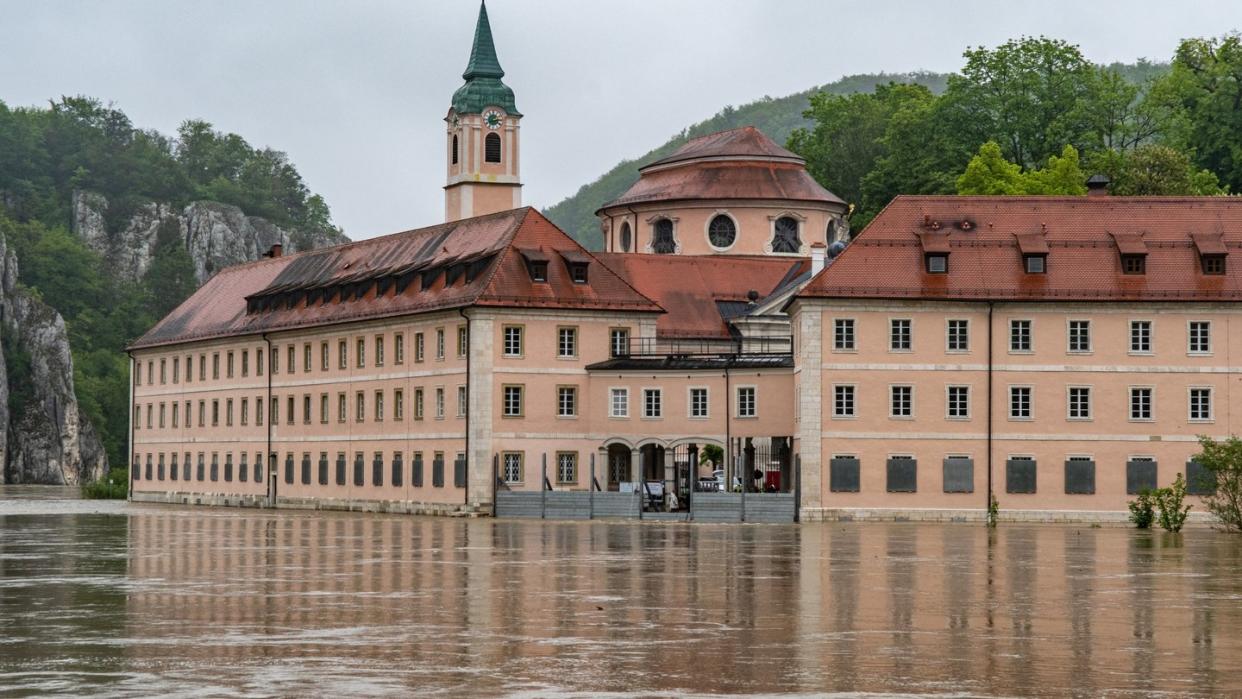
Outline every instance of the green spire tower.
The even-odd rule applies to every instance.
[[[513,91],[501,81],[505,73],[500,65],[496,52],[485,2],[481,4],[469,61],[462,77],[466,82],[453,96],[452,107],[458,114],[481,113],[485,107],[494,106],[503,109],[507,114],[520,116],[515,104]]]
[[[469,59],[463,75],[465,83],[454,93],[446,119],[447,182],[445,186],[445,220],[452,221],[521,207],[519,128],[522,115],[516,108],[513,90],[501,81],[505,74],[498,59],[485,3],[481,3]]]

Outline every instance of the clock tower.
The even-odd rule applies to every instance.
[[[513,90],[502,82],[504,73],[497,58],[485,4],[481,4],[469,61],[463,76],[466,83],[455,92],[446,119],[446,146],[447,180],[445,188],[445,220],[452,221],[521,207],[520,160],[520,113],[516,108]]]

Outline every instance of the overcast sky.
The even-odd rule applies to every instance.
[[[356,239],[439,222],[443,219],[443,119],[468,57],[478,6],[475,0],[379,0],[370,2],[114,0],[110,1],[0,0],[0,99],[12,106],[42,104],[59,95],[85,94],[113,102],[139,126],[172,133],[184,118],[198,118],[289,154],[311,189],[325,196],[339,225]],[[926,0],[919,2],[790,0],[492,0],[487,4],[499,56],[522,113],[524,203],[553,205],[621,160],[641,155],[690,124],[709,117],[725,105],[784,95],[859,72],[959,69],[965,46],[991,46],[1022,34],[1054,36],[1079,44],[1090,61],[1168,60],[1181,37],[1217,36],[1242,27],[1242,1],[1048,0],[1037,2]]]

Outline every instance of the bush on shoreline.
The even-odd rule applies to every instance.
[[[112,468],[102,479],[82,485],[82,496],[86,499],[125,499],[128,494],[128,474],[125,468]]]

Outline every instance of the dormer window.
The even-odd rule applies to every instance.
[[[948,259],[948,254],[939,253],[925,255],[927,273],[938,274],[942,274],[947,273]]]
[[[917,233],[924,256],[926,272],[932,274],[946,274],[948,267],[948,258],[951,248],[948,235],[944,233],[927,231]]]
[[[558,252],[565,262],[571,281],[577,284],[586,284],[588,280],[588,268],[592,258],[581,250],[573,249],[563,249]]]
[[[571,278],[574,283],[583,284],[588,282],[587,264],[573,264],[570,266]]]
[[[1200,255],[1200,261],[1203,274],[1208,275],[1224,275],[1226,271],[1226,257],[1223,255]]]
[[[1191,237],[1200,260],[1201,270],[1204,275],[1224,275],[1227,269],[1226,258],[1228,251],[1223,241],[1223,235],[1219,233],[1211,233],[1191,232]]]
[[[1046,271],[1046,255],[1027,255],[1023,257],[1024,263],[1024,269],[1027,274],[1044,274]]]
[[[548,277],[547,276],[548,265],[546,261],[534,261],[529,264],[530,274],[532,281],[537,282],[546,282]]]
[[[518,251],[525,261],[528,272],[533,282],[548,282],[548,264],[549,260],[546,254],[540,249],[528,248],[523,248]]]
[[[1130,232],[1112,234],[1119,253],[1122,273],[1128,275],[1145,275],[1146,267],[1145,263],[1148,250],[1141,234]]]

